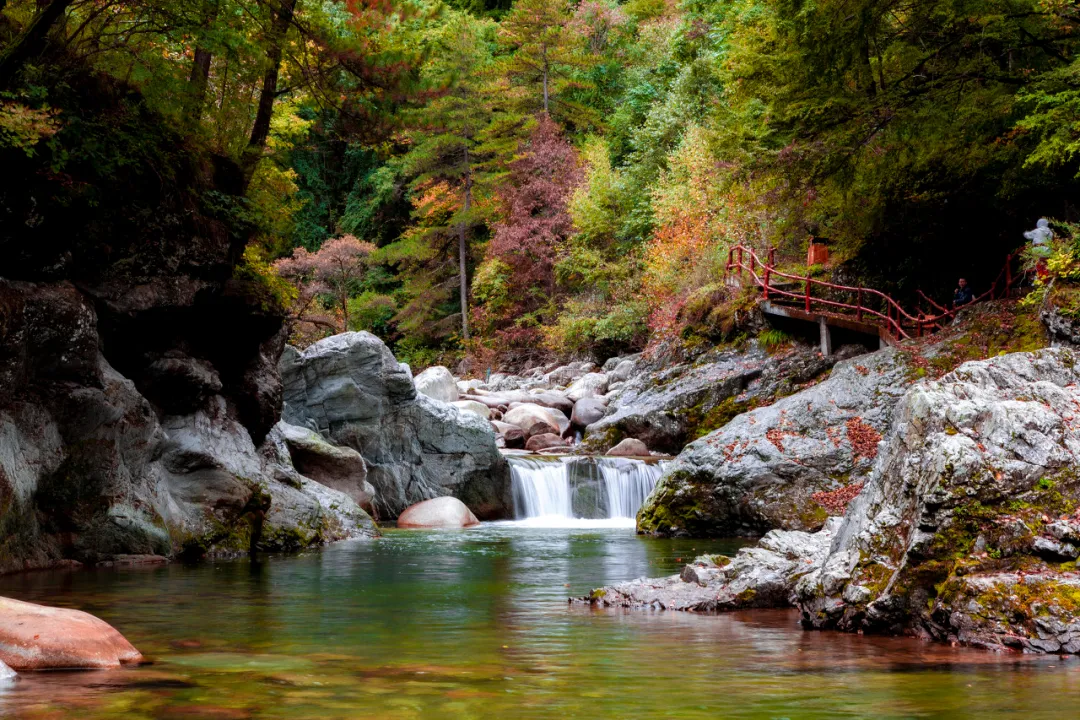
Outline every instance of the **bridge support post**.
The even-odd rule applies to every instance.
[[[830,356],[833,352],[833,347],[831,331],[824,317],[820,317],[819,320],[820,342],[820,350],[823,356]]]

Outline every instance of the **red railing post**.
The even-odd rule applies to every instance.
[[[861,321],[862,319],[863,308],[862,303],[862,287],[858,286],[857,294],[856,313],[857,321]]]
[[[776,248],[774,247],[769,249],[768,258],[768,262],[770,266],[775,265],[775,258]]]
[[[805,279],[805,308],[806,312],[810,312],[811,308],[811,280],[808,275]]]
[[[771,265],[765,267],[764,273],[763,296],[764,300],[769,300],[769,285],[770,281]]]

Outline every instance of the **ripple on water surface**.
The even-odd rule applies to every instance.
[[[900,638],[879,638],[800,631],[794,612],[776,611],[709,616],[675,613],[599,610],[566,604],[567,595],[583,595],[596,585],[677,571],[682,562],[704,552],[734,552],[740,541],[660,540],[635,536],[631,528],[600,524],[551,527],[531,523],[491,523],[469,531],[389,531],[381,541],[344,543],[300,556],[160,567],[33,573],[0,578],[0,593],[23,599],[86,609],[114,624],[154,662],[144,667],[100,672],[27,674],[0,688],[0,716],[22,718],[627,718],[920,718],[1069,718],[1080,697],[1080,660],[997,655]]]

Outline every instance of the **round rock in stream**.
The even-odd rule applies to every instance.
[[[464,503],[454,497],[440,497],[418,503],[406,509],[399,517],[397,522],[398,528],[412,528],[416,529],[431,528],[464,528],[478,525],[479,521]]]
[[[78,610],[50,607],[0,597],[0,662],[16,670],[69,669],[99,669],[142,662],[142,656],[116,629],[93,615]]]

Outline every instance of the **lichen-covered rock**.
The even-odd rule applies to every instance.
[[[720,429],[688,445],[671,464],[638,515],[638,531],[648,534],[697,536],[755,534],[775,528],[809,530],[820,528],[827,516],[825,508],[810,499],[812,495],[858,482],[869,473],[878,451],[877,442],[888,427],[895,406],[913,378],[901,352],[892,348],[837,363],[828,379],[769,405],[738,415]]]
[[[719,556],[702,556],[686,566],[680,574],[658,579],[641,579],[595,590],[581,601],[600,606],[633,607],[705,612],[751,608],[785,607],[791,605],[794,588],[799,579],[820,565],[827,553],[834,534],[841,522],[839,518],[831,518],[823,529],[816,533],[774,530],[764,536],[756,546],[740,549],[734,558]]]
[[[368,480],[376,490],[376,504],[380,517],[393,518],[412,503],[450,494],[467,503],[482,519],[505,517],[513,512],[508,468],[495,443],[495,434],[488,420],[417,393],[408,367],[398,362],[383,342],[368,332],[341,334],[319,341],[301,352],[290,350],[283,354],[280,367],[285,390],[284,420],[317,431],[334,443],[358,450],[368,465]]]
[[[1080,648],[1080,581],[1067,546],[1079,538],[1076,511],[1080,505],[1080,373],[1076,366],[1080,356],[1070,349],[1050,349],[1031,353],[1017,353],[965,364],[937,381],[916,385],[906,394],[870,480],[849,507],[844,522],[823,565],[800,580],[796,589],[804,623],[816,627],[917,634],[992,648],[1014,648],[1043,652],[1077,652]]]
[[[413,381],[417,392],[442,402],[451,403],[457,401],[459,394],[456,382],[451,372],[444,366],[433,366],[416,375]]]

